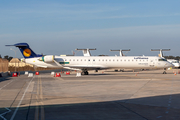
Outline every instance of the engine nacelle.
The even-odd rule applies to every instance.
[[[48,56],[44,56],[39,59],[40,61],[47,62],[54,62],[54,55],[46,55]]]

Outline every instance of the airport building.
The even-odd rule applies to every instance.
[[[10,66],[17,67],[21,67],[28,66],[33,67],[33,65],[29,64],[26,63],[21,61],[17,58],[13,58],[9,63],[9,68]]]
[[[9,61],[5,59],[0,58],[0,72],[7,72],[8,70],[8,65]]]

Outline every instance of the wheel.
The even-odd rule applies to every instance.
[[[165,70],[163,73],[163,74],[167,74]]]
[[[88,71],[84,71],[80,74],[83,75],[88,75],[89,74]]]
[[[87,70],[85,73],[85,75],[88,75],[89,74]]]

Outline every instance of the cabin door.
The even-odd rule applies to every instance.
[[[152,59],[150,59],[149,65],[150,67],[154,67],[155,65],[155,61]]]

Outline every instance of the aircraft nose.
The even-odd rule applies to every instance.
[[[168,62],[165,64],[165,66],[170,67],[174,67],[174,65]]]

